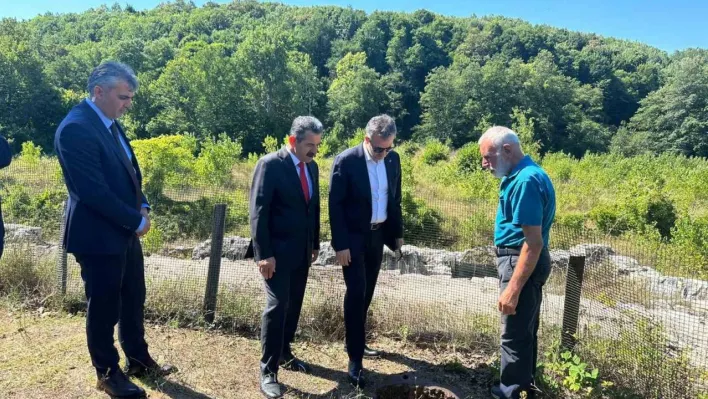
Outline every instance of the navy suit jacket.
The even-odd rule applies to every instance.
[[[329,213],[332,237],[332,247],[337,251],[348,249],[358,252],[363,249],[364,241],[364,234],[370,230],[372,215],[372,198],[371,189],[363,144],[344,151],[335,158],[331,169],[329,199]],[[392,151],[384,159],[388,183],[387,218],[383,225],[384,233],[384,243],[393,251],[397,250],[396,238],[403,238],[403,230],[401,200],[401,167],[399,155]]]
[[[66,231],[63,243],[69,253],[94,254],[119,254],[125,252],[130,238],[135,235],[142,220],[138,198],[144,203],[148,203],[141,190],[137,193],[128,167],[132,166],[140,187],[142,183],[142,178],[136,157],[123,130],[119,127],[120,133],[130,149],[132,157],[132,165],[124,162],[119,151],[125,151],[116,142],[95,111],[84,100],[72,109],[58,127],[54,143],[69,194],[69,206],[65,215]]]
[[[249,213],[252,239],[245,257],[258,261],[272,257],[276,258],[276,268],[283,267],[295,268],[300,265],[304,255],[308,266],[310,265],[312,251],[320,248],[320,214],[319,171],[315,160],[307,164],[313,186],[311,200],[306,203],[297,170],[288,150],[284,148],[277,152],[266,155],[259,160],[255,168],[250,192]]]
[[[10,165],[12,157],[11,150],[8,141],[4,137],[0,136],[0,169],[4,168]],[[0,211],[0,257],[2,254],[4,243],[4,237],[5,233],[1,210]]]

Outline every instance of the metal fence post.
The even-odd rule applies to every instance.
[[[571,256],[567,270],[562,328],[561,348],[564,350],[571,350],[575,346],[576,340],[575,336],[577,332],[580,306],[581,291],[585,264],[585,256]]]
[[[211,248],[204,303],[203,307],[205,320],[209,323],[213,323],[216,309],[219,279],[225,226],[226,204],[218,204],[214,205],[213,226],[211,241]]]
[[[64,242],[66,231],[66,214],[69,200],[68,199],[64,202],[60,228],[59,243],[56,266],[56,281],[58,290],[62,296],[66,296],[68,270],[67,263],[67,253]]]

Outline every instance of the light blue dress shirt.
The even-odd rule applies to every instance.
[[[115,122],[107,117],[105,115],[100,109],[100,108],[95,105],[91,99],[87,99],[86,101],[91,108],[95,111],[105,126],[109,135],[113,138],[113,135],[109,127]],[[132,157],[130,149],[125,141],[122,136],[119,136],[120,141],[124,150],[126,153],[129,160],[132,161]],[[147,220],[143,217],[141,222],[136,232],[142,230]],[[149,204],[143,203],[142,208],[149,208]]]

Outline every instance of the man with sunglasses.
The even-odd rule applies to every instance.
[[[367,347],[365,343],[365,327],[367,314],[373,295],[382,261],[384,244],[394,251],[403,245],[403,229],[401,207],[401,168],[399,155],[391,150],[397,131],[394,119],[387,115],[380,115],[371,119],[366,126],[366,134],[362,144],[344,151],[335,158],[331,173],[329,197],[329,212],[332,235],[332,246],[335,250],[337,262],[342,266],[345,283],[347,288],[344,300],[344,312],[347,350],[349,358],[348,373],[349,383],[362,388],[365,384],[362,361],[364,356],[377,357],[380,353]]]

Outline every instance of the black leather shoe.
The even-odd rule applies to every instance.
[[[364,357],[377,358],[381,356],[381,352],[376,350],[372,349],[365,345],[364,350]]]
[[[269,375],[262,376],[260,386],[261,392],[268,398],[278,398],[282,397],[282,391],[277,379],[277,375],[273,374],[267,374]]]
[[[126,368],[125,374],[130,377],[142,378],[145,377],[163,377],[178,371],[178,370],[174,365],[166,364],[161,366],[154,361],[152,361],[145,363],[134,361]]]
[[[279,366],[284,369],[297,372],[310,373],[310,367],[304,362],[291,354],[283,356],[284,357],[280,361]]]
[[[349,383],[355,387],[362,389],[364,388],[366,384],[364,376],[364,371],[361,363],[355,363],[350,361],[348,369],[348,376],[347,376]]]
[[[131,382],[121,370],[117,370],[109,374],[98,378],[96,388],[115,398],[145,398],[146,394],[144,390]]]
[[[492,385],[491,392],[492,398],[497,399],[505,399],[503,394],[499,386],[498,385],[494,385],[493,387]]]

